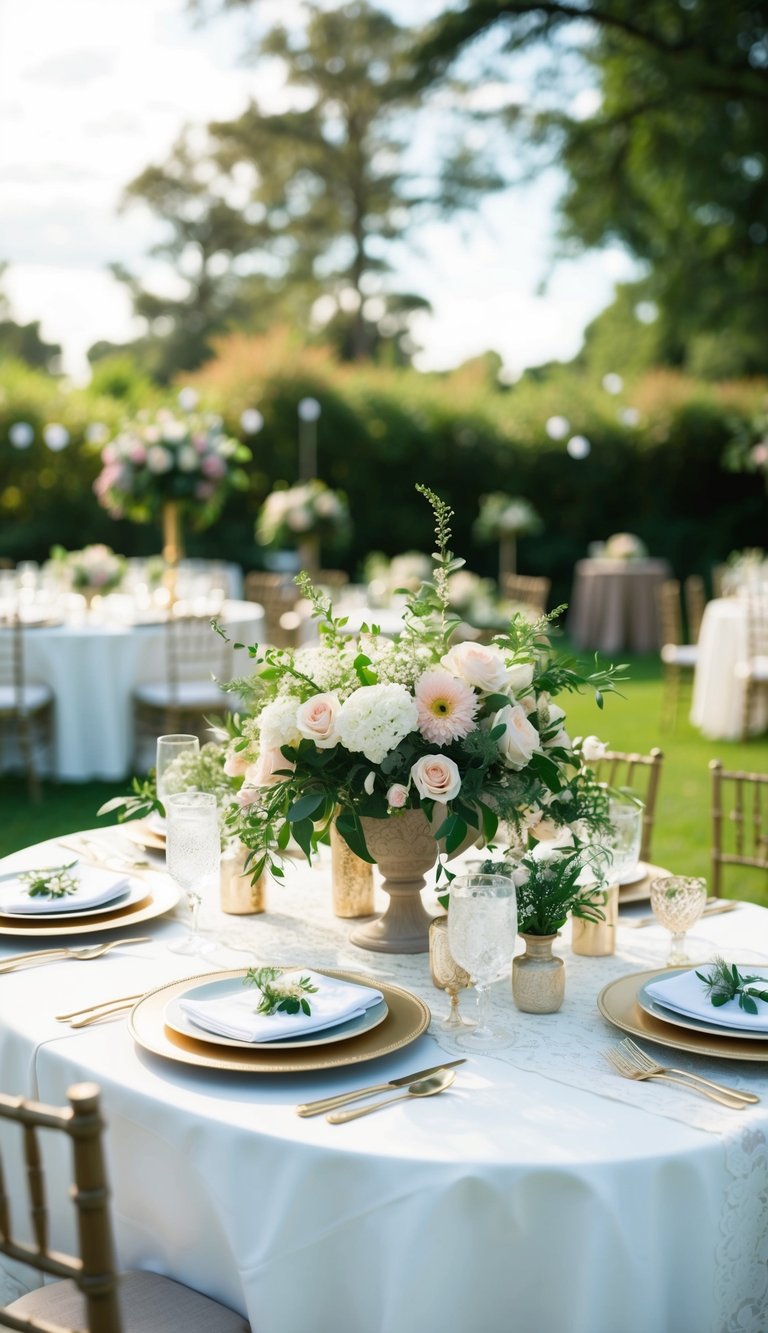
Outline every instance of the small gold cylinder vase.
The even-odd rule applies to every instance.
[[[369,916],[374,913],[374,897],[373,866],[354,854],[337,830],[334,820],[330,832],[333,913],[340,918],[353,918]]]
[[[221,884],[220,899],[221,910],[225,913],[236,915],[257,914],[265,911],[264,874],[252,883],[250,872],[243,869],[248,852],[248,848],[240,844],[222,853],[220,866]]]
[[[591,894],[591,899],[604,914],[604,919],[592,922],[572,916],[571,948],[574,954],[586,956],[607,956],[615,952],[619,891],[619,884],[613,884],[602,890],[597,890]]]

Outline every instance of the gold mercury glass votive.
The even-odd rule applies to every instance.
[[[602,910],[605,919],[592,922],[572,916],[571,948],[574,954],[585,956],[607,956],[615,952],[618,917],[619,885],[613,884],[602,890],[597,890],[591,894],[591,900]]]
[[[334,821],[330,833],[333,913],[340,918],[353,918],[369,916],[374,913],[374,897],[373,866],[354,854],[338,831]]]
[[[249,849],[241,844],[222,853],[220,865],[220,901],[221,909],[224,913],[237,915],[256,914],[264,912],[266,907],[263,874],[252,884],[250,871],[244,870],[244,865]]]

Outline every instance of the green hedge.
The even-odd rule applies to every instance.
[[[482,361],[442,377],[401,370],[336,366],[326,352],[303,349],[282,333],[263,340],[235,336],[221,344],[218,357],[190,380],[200,391],[204,404],[223,414],[228,431],[243,436],[239,418],[244,408],[258,406],[265,426],[250,442],[254,452],[249,493],[232,497],[213,530],[188,538],[188,553],[236,560],[247,568],[262,566],[268,554],[255,545],[253,527],[258,507],[276,481],[294,481],[297,469],[297,405],[302,396],[315,396],[323,406],[318,428],[319,473],[330,485],[348,492],[354,523],[352,542],[343,550],[325,549],[324,564],[345,566],[355,576],[371,548],[394,554],[405,549],[431,549],[431,513],[414,490],[415,481],[425,481],[455,508],[455,548],[479,574],[496,572],[496,550],[474,542],[471,532],[481,494],[496,490],[527,496],[545,520],[543,533],[519,542],[520,571],[549,575],[558,601],[568,597],[574,561],[586,554],[588,543],[622,530],[638,533],[653,555],[666,556],[678,576],[708,571],[734,548],[768,544],[765,489],[759,477],[725,472],[720,463],[735,418],[750,418],[765,397],[764,382],[714,387],[659,371],[630,387],[617,399],[576,371],[562,371],[542,383],[524,382],[505,390],[491,387]],[[100,421],[114,430],[125,410],[121,401],[82,390],[67,393],[56,381],[16,366],[0,367],[0,555],[43,559],[54,541],[71,548],[98,539],[129,555],[158,551],[161,537],[153,528],[112,521],[99,507],[91,488],[98,469],[98,450],[86,440],[88,426]],[[562,415],[591,442],[591,454],[581,462],[568,457],[564,441],[551,441],[544,426],[552,415]],[[55,419],[68,427],[72,442],[62,453],[52,454],[41,441],[42,426]],[[19,419],[35,427],[35,444],[25,452],[10,448],[7,431]],[[622,424],[618,414],[629,405],[640,413],[637,426]]]

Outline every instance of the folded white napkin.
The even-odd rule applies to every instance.
[[[661,1004],[675,1012],[726,1028],[768,1033],[768,1003],[756,999],[758,1012],[755,1016],[741,1009],[737,999],[729,1001],[724,1006],[713,1006],[704,985],[696,975],[695,969],[648,984],[645,993]],[[760,977],[757,987],[768,989],[768,972],[764,969],[744,965],[738,969],[744,975]],[[709,976],[711,964],[703,964],[697,970]]]
[[[211,1000],[180,1000],[180,1006],[195,1025],[215,1034],[236,1040],[260,1043],[313,1033],[339,1024],[361,1015],[369,1008],[383,999],[382,992],[373,989],[299,969],[294,972],[297,979],[306,975],[317,988],[317,993],[306,995],[311,1007],[311,1015],[278,1013],[271,1015],[257,1014],[257,1010],[261,997],[260,991],[253,985],[245,985],[234,994]]]
[[[29,896],[29,886],[17,877],[0,884],[0,913],[23,914],[35,915],[48,913],[75,912],[108,903],[127,892],[130,885],[129,879],[112,871],[85,865],[76,865],[70,873],[77,882],[77,889],[71,894],[56,898]],[[55,864],[68,864],[64,858],[60,863],[53,861],[46,864],[46,869]]]

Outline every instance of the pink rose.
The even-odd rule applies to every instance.
[[[144,445],[139,442],[137,442],[131,446],[129,453],[130,461],[135,465],[142,465],[146,460],[147,455]]]
[[[390,808],[397,809],[405,807],[408,799],[408,788],[402,784],[395,783],[388,789],[387,796],[387,803]]]
[[[226,474],[226,463],[216,455],[210,454],[203,458],[201,464],[201,469],[205,476],[212,479],[220,479]]]
[[[459,794],[461,787],[461,777],[457,766],[453,760],[446,756],[438,754],[430,754],[422,757],[411,767],[411,776],[421,797],[438,801],[443,803],[451,800]]]
[[[339,739],[336,723],[337,714],[340,706],[338,698],[333,693],[322,693],[313,696],[298,708],[296,719],[298,729],[302,737],[313,741],[319,749],[331,748],[337,744]]]
[[[246,750],[239,751],[235,750],[230,750],[226,756],[224,766],[224,774],[230,777],[234,777],[243,776],[252,762]]]
[[[241,808],[246,808],[253,804],[260,799],[261,794],[259,788],[254,786],[244,786],[236,794],[235,800]]]
[[[266,749],[262,751],[257,762],[248,766],[245,774],[246,784],[262,787],[275,785],[282,781],[286,770],[292,772],[294,767],[283,755],[278,747]]]

